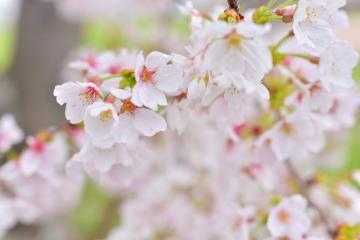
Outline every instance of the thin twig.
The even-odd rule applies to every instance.
[[[306,198],[310,207],[316,210],[321,221],[325,226],[328,234],[331,239],[335,234],[335,232],[333,226],[330,221],[329,222],[326,216],[326,215],[322,210],[322,209],[317,206],[311,198],[310,195],[308,185],[305,181],[303,181],[293,166],[290,160],[289,160],[285,162],[285,163],[287,170],[297,183],[303,196]]]
[[[233,9],[237,11],[238,12],[240,11],[239,7],[238,0],[227,0],[228,4],[230,9]]]

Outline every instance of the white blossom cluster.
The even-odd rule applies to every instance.
[[[0,236],[2,237],[5,233],[18,224],[31,224],[44,222],[63,215],[77,203],[80,196],[83,183],[83,179],[75,176],[69,176],[64,172],[66,162],[70,155],[70,150],[67,141],[67,137],[64,132],[52,133],[45,131],[35,136],[26,138],[26,147],[19,153],[9,151],[8,161],[1,166],[0,171]],[[4,115],[0,120],[2,124],[3,128],[1,128],[2,145],[9,149],[14,145],[23,140],[23,134],[11,115]],[[72,138],[76,140],[75,134]]]
[[[120,209],[122,224],[108,235],[109,240],[125,240],[259,239],[322,240],[341,239],[354,230],[360,236],[360,210],[359,173],[355,172],[340,181],[332,188],[320,179],[317,169],[330,163],[330,154],[323,153],[324,148],[345,129],[354,126],[360,101],[360,96],[352,78],[352,72],[358,61],[358,55],[350,44],[336,37],[336,32],[348,25],[346,13],[340,9],[346,4],[344,0],[271,0],[267,5],[241,13],[231,8],[207,14],[195,9],[190,1],[178,9],[190,18],[191,32],[185,55],[123,50],[115,52],[88,53],[69,65],[78,78],[55,87],[54,94],[58,103],[65,106],[65,116],[69,122],[83,129],[86,139],[79,147],[80,151],[67,161],[68,154],[53,153],[65,147],[58,147],[55,134],[50,138],[30,138],[26,149],[16,161],[9,161],[0,168],[0,184],[3,180],[14,195],[3,195],[7,199],[16,196],[37,206],[36,202],[17,188],[15,181],[32,178],[47,179],[43,186],[51,185],[48,192],[41,191],[42,209],[37,211],[52,212],[51,198],[62,199],[57,189],[72,188],[74,200],[86,173],[113,196],[122,198]],[[2,229],[27,220],[17,213],[18,206],[6,207],[5,216],[12,216]],[[286,29],[285,37],[272,28],[276,20]],[[7,151],[16,139],[2,143],[0,124],[0,145]],[[37,192],[27,183],[26,194]],[[60,200],[65,206],[72,201]],[[60,171],[66,165],[67,175]]]
[[[263,238],[313,239],[308,234],[327,236],[324,226],[317,231],[310,228],[312,220],[305,212],[307,201],[303,197],[295,196],[282,200],[268,215],[265,226],[259,217],[261,211],[268,212],[272,197],[292,194],[288,186],[281,190],[279,178],[290,175],[281,167],[273,169],[282,162],[311,156],[324,148],[327,134],[353,125],[360,98],[353,86],[352,70],[357,64],[358,56],[350,44],[336,38],[336,31],[348,25],[346,15],[340,8],[345,4],[340,0],[325,0],[321,1],[299,0],[292,4],[279,5],[272,13],[271,6],[247,12],[241,16],[232,10],[208,15],[200,12],[189,3],[180,7],[181,12],[191,17],[192,32],[187,56],[151,52],[145,56],[143,52],[131,53],[125,51],[101,53],[97,55],[90,55],[70,65],[82,75],[82,81],[66,83],[56,87],[54,94],[60,104],[66,104],[66,117],[73,124],[84,123],[84,129],[90,140],[70,162],[68,167],[72,171],[80,166],[105,187],[113,181],[127,182],[132,177],[139,180],[139,175],[133,176],[138,163],[144,160],[144,149],[149,138],[169,128],[176,130],[178,135],[191,130],[191,135],[183,134],[179,139],[186,142],[186,149],[174,149],[180,159],[171,160],[172,156],[168,156],[154,176],[149,169],[141,171],[144,182],[135,188],[135,198],[125,203],[123,213],[124,223],[109,239],[206,239],[216,238],[223,239],[250,239],[257,225],[264,226],[257,236]],[[271,19],[290,22],[289,33],[276,43],[269,43],[267,38],[272,32]],[[235,153],[229,150],[229,144],[242,150]],[[165,159],[164,147],[158,154],[160,159]],[[203,142],[204,148],[193,142],[194,138]],[[260,190],[253,186],[257,181],[264,189]],[[213,137],[206,135],[206,131],[215,131]],[[188,124],[198,120],[202,125]],[[239,160],[226,163],[236,156]],[[193,231],[185,231],[192,227]]]

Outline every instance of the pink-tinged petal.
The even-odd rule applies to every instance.
[[[147,56],[145,64],[147,68],[148,68],[151,70],[155,70],[164,65],[170,60],[168,55],[165,54],[157,51],[153,51],[155,52],[152,52]]]
[[[83,120],[85,111],[87,107],[97,101],[98,101],[98,89],[95,84],[91,83],[79,83],[69,82],[60,86],[56,86],[54,92],[55,97],[56,95],[57,102],[61,105],[66,104],[66,108],[65,113],[67,121],[68,120],[73,124],[79,123]]]
[[[86,87],[74,82],[68,82],[61,85],[57,86],[56,86],[53,93],[56,98],[57,102],[61,105],[71,102],[76,102],[79,97],[80,93],[86,89]]]
[[[121,100],[123,100],[131,98],[132,94],[131,91],[126,90],[122,89],[116,89],[114,88],[110,90],[111,94],[117,98]]]
[[[68,104],[66,108],[65,109],[65,118],[72,124],[77,124],[83,121],[84,120],[84,116],[87,108],[81,105],[73,104]]]
[[[119,116],[119,121],[117,127],[117,134],[116,132],[117,141],[121,143],[132,144],[136,143],[138,140],[139,135],[138,131],[134,128],[133,118],[131,114],[124,113]]]
[[[115,89],[119,87],[119,83],[121,82],[122,78],[120,77],[118,78],[110,79],[105,81],[101,84],[100,88],[103,93],[108,93],[113,89]]]
[[[1,197],[0,200],[0,220],[1,218],[0,225],[0,238],[2,237],[3,233],[15,226],[15,225],[17,221],[17,215],[15,211],[14,204],[13,200],[11,198],[7,198]]]
[[[22,155],[20,159],[20,166],[22,171],[26,176],[30,176],[37,172],[40,168],[42,164],[42,158],[40,154],[37,154],[35,153],[31,150],[26,150]]]
[[[170,128],[177,131],[179,135],[182,134],[185,129],[186,125],[186,122],[184,118],[186,115],[181,112],[178,106],[174,105],[171,105],[167,107],[167,121],[169,125]]]
[[[202,98],[205,93],[206,89],[206,86],[205,81],[201,80],[193,80],[189,85],[187,95],[188,99],[194,100],[198,100]]]
[[[140,51],[137,56],[136,60],[135,69],[135,77],[137,82],[141,81],[141,73],[143,69],[145,63],[145,59],[142,51]]]
[[[118,155],[120,156],[121,164],[126,167],[130,166],[131,165],[133,161],[132,156],[131,156],[129,151],[126,146],[126,145],[119,144],[115,147],[117,147]]]
[[[75,61],[70,63],[69,63],[68,67],[75,70],[87,70],[89,68],[89,64],[87,62],[83,61]]]
[[[142,107],[143,105],[139,97],[140,91],[142,85],[143,84],[139,83],[135,85],[133,89],[131,100],[131,102],[135,105],[139,107]]]
[[[18,143],[23,139],[24,135],[23,131],[19,128],[13,116],[9,114],[5,114],[0,120],[0,152],[5,152],[9,150],[13,145]]]
[[[161,131],[165,131],[167,127],[165,120],[158,114],[155,112],[148,109],[140,108],[135,111],[134,116],[134,125],[137,130],[145,136],[149,137],[153,136],[159,132]]]
[[[116,148],[114,147],[107,149],[103,149],[97,148],[91,144],[87,144],[81,151],[81,155],[79,157],[80,159],[83,163],[86,171],[96,171],[105,172],[110,170],[113,165],[117,162],[117,158],[118,156],[116,153]]]
[[[82,170],[83,163],[81,157],[82,152],[80,152],[76,154],[66,163],[65,167],[66,173],[68,176],[75,177],[82,177],[83,175],[83,168]]]
[[[85,132],[90,136],[92,143],[101,148],[108,148],[112,146],[115,142],[114,130],[116,127],[118,121],[118,117],[112,104],[98,102],[89,107],[86,112],[84,121],[85,125]]]
[[[177,91],[182,84],[184,80],[183,74],[183,70],[180,65],[173,64],[169,64],[163,66],[157,70],[154,76],[156,83],[157,88],[165,92],[170,93]]]
[[[151,84],[142,84],[139,88],[138,95],[140,102],[145,106],[151,109],[156,111],[158,109],[158,105],[164,106],[167,105],[167,101],[164,93]]]

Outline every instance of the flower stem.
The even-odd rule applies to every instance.
[[[116,78],[122,77],[122,74],[114,74],[116,75],[111,75],[107,77],[102,78],[101,80],[104,81],[110,80]]]
[[[279,9],[295,4],[298,3],[298,0],[289,0],[287,1],[286,1],[281,4],[276,8]]]
[[[274,51],[277,51],[283,44],[289,40],[290,40],[290,38],[294,36],[294,35],[293,31],[291,31],[287,34],[281,39],[280,40],[277,44],[272,47],[273,52]]]
[[[270,0],[266,6],[269,10],[274,4],[277,4],[275,3],[279,0]]]
[[[315,57],[308,54],[291,53],[280,53],[286,56],[300,58],[306,60],[307,60],[312,63],[314,64],[318,64],[320,60],[319,59],[318,57]]]

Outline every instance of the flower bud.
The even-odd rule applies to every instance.
[[[292,6],[283,7],[285,8],[278,9],[275,11],[276,15],[281,16],[284,23],[289,23],[293,21],[293,17],[297,7],[296,5],[290,5]]]

